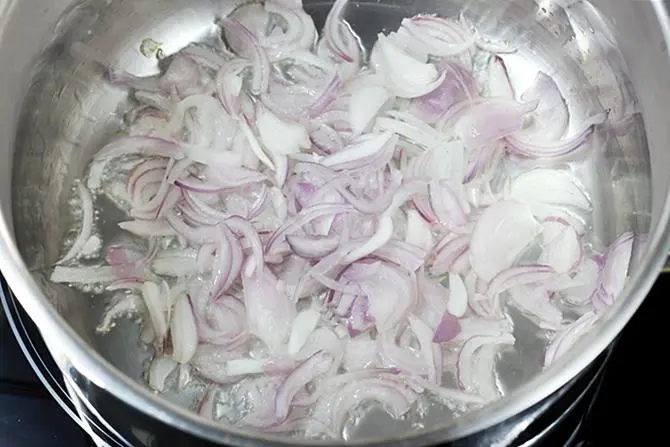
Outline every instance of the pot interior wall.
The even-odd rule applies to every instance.
[[[2,145],[0,153],[0,191],[5,219],[12,222],[18,248],[54,306],[87,342],[124,373],[139,380],[147,353],[138,347],[138,327],[130,320],[107,336],[97,335],[94,330],[104,306],[103,300],[45,280],[52,265],[62,253],[62,243],[71,224],[68,204],[74,180],[81,177],[92,154],[118,131],[130,100],[126,91],[108,85],[99,64],[87,61],[71,49],[74,42],[85,42],[107,61],[140,76],[157,72],[156,62],[141,55],[137,48],[146,36],[161,42],[165,54],[173,53],[193,40],[206,41],[218,32],[214,17],[235,4],[211,0],[122,1],[86,0],[72,6],[66,1],[23,0],[9,5],[1,26],[0,55],[5,62],[0,87],[0,130]],[[400,0],[377,3],[371,2],[350,9],[348,18],[365,43],[371,43],[378,32],[395,28],[402,17],[427,12],[451,15],[461,10],[479,27],[519,48],[516,54],[507,57],[512,77],[519,86],[529,83],[538,69],[554,74],[565,93],[572,115],[571,130],[576,130],[584,116],[605,108],[613,118],[631,110],[623,107],[637,106],[646,120],[636,120],[634,132],[619,138],[605,132],[597,134],[585,177],[591,182],[595,205],[593,223],[598,240],[605,245],[623,231],[632,229],[642,234],[653,234],[664,205],[668,184],[670,127],[664,110],[669,101],[667,49],[651,2],[594,1],[599,13],[586,2],[577,2],[567,12],[551,1],[419,1]],[[305,0],[306,9],[314,14],[318,26],[323,23],[329,3]],[[116,216],[101,216],[101,226],[115,226]],[[638,246],[638,257],[644,255],[644,245]]]

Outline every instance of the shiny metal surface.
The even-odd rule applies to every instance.
[[[151,392],[138,382],[142,366],[142,352],[125,348],[136,344],[131,324],[104,340],[93,333],[101,307],[67,287],[46,283],[42,274],[56,259],[69,222],[66,203],[73,180],[80,176],[92,154],[118,129],[120,116],[127,104],[127,92],[106,85],[99,67],[74,56],[69,50],[72,41],[85,41],[109,62],[140,76],[157,72],[156,63],[140,55],[136,48],[145,36],[160,41],[167,55],[194,40],[206,40],[217,31],[213,18],[235,7],[234,1],[202,0],[88,0],[80,1],[0,0],[0,57],[4,61],[0,85],[0,196],[3,214],[0,223],[0,267],[14,292],[56,352],[56,361],[64,368],[72,367],[90,383],[164,423],[210,440],[231,444],[250,443],[254,436],[211,423]],[[515,388],[504,399],[473,415],[437,424],[430,432],[394,443],[411,445],[456,439],[498,424],[542,400],[574,377],[609,344],[640,304],[663,264],[668,247],[668,176],[670,129],[664,107],[670,102],[670,69],[667,51],[670,28],[665,1],[601,0],[590,2],[569,0],[394,0],[353,2],[347,13],[352,26],[368,41],[385,26],[392,27],[403,17],[424,11],[452,15],[460,11],[487,35],[506,40],[519,50],[508,63],[514,82],[521,87],[539,68],[557,77],[575,120],[605,108],[614,119],[634,110],[623,110],[632,100],[645,119],[637,121],[635,131],[625,137],[598,134],[604,149],[594,151],[589,172],[596,205],[593,223],[597,237],[605,244],[621,231],[633,229],[647,238],[636,250],[633,276],[622,298],[596,329],[555,366]],[[330,2],[305,0],[306,8],[322,19]]]
[[[92,438],[98,447],[113,446],[137,446],[158,447],[183,445],[207,447],[213,445],[200,440],[196,441],[184,432],[180,432],[156,419],[151,418],[112,396],[109,392],[87,381],[86,377],[77,370],[57,346],[52,346],[50,351],[34,325],[22,309],[14,296],[0,277],[0,311],[4,310],[10,326],[26,357],[43,384],[61,406]],[[578,429],[597,393],[611,355],[616,345],[616,341],[589,366],[557,391],[540,402],[498,424],[449,444],[454,447],[489,447],[493,445],[507,445],[521,447],[542,446],[549,439],[553,442],[560,442],[553,434],[560,430],[563,437],[575,435]],[[51,359],[52,354],[62,359],[60,369]],[[577,420],[578,424],[570,423],[569,419]]]

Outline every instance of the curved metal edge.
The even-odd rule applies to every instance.
[[[670,273],[670,252],[669,252],[666,259],[664,266],[662,270],[662,273]]]
[[[62,371],[57,371],[63,375],[64,389],[43,360],[22,319],[15,299],[11,296],[11,292],[5,291],[5,280],[0,277],[0,298],[8,323],[21,350],[35,374],[51,396],[72,420],[101,447],[108,447],[115,445],[122,447],[130,446],[130,443],[121,444],[113,437],[104,431],[97,422],[90,417],[83,411],[82,400],[74,391],[75,384],[68,382],[69,377]],[[84,398],[84,407],[86,402]]]
[[[29,315],[36,323],[45,338],[57,340],[62,352],[68,352],[73,366],[92,382],[144,413],[191,434],[213,441],[232,445],[249,446],[256,445],[259,439],[231,427],[222,432],[221,427],[151,393],[139,384],[131,380],[95,351],[77,334],[57,312],[34,281],[14,243],[12,232],[8,226],[5,213],[0,213],[0,267],[13,291]],[[483,411],[461,418],[455,424],[433,432],[390,441],[350,443],[354,445],[385,445],[410,446],[448,442],[487,429],[536,404],[563,386],[591,363],[615,338],[639,307],[656,279],[655,273],[662,271],[670,244],[670,194],[666,199],[655,235],[648,245],[654,248],[646,254],[638,272],[627,287],[627,300],[620,300],[610,312],[599,330],[586,337],[573,348],[579,355],[574,359],[564,358],[551,367],[552,374],[541,374]],[[666,1],[652,0],[666,42],[670,42],[670,22]],[[324,442],[308,442],[296,439],[290,440],[267,436],[262,442],[269,446],[328,445]],[[57,363],[62,364],[63,360],[56,358]]]

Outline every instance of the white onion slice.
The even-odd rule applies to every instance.
[[[159,392],[165,391],[168,379],[177,368],[179,364],[169,357],[156,357],[151,363],[148,373],[148,381],[151,388]]]
[[[190,300],[187,295],[184,294],[175,302],[170,329],[173,351],[172,356],[174,360],[181,364],[188,363],[195,353],[198,343],[198,336],[195,318]]]
[[[168,330],[168,324],[166,315],[164,311],[165,307],[164,300],[168,297],[162,296],[160,286],[153,282],[147,281],[142,286],[142,296],[149,314],[150,320],[154,335],[159,345],[163,342]]]
[[[280,347],[288,342],[295,310],[295,306],[291,303],[284,290],[280,288],[274,276],[267,268],[263,271],[255,271],[252,276],[242,275],[244,294],[244,299],[250,331],[257,336],[274,352],[278,351]]]
[[[360,88],[352,93],[349,105],[349,113],[352,130],[354,135],[359,135],[367,129],[377,115],[391,99],[392,97],[388,90],[382,86],[376,85],[368,85]]]
[[[581,239],[573,227],[561,221],[547,221],[542,224],[543,228],[543,250],[538,260],[539,263],[550,266],[559,274],[570,272],[577,268],[583,256],[583,249]]]
[[[591,205],[591,201],[585,193],[583,188],[576,181],[573,176],[566,172],[553,169],[543,169],[539,168],[528,171],[520,175],[511,182],[507,196],[512,199],[521,202],[531,204],[537,203],[571,207],[575,207],[586,210],[590,209]]]
[[[614,303],[616,299],[623,289],[627,278],[635,237],[633,233],[628,232],[621,235],[617,239],[610,247],[605,256],[605,263],[600,273],[596,289],[591,297],[594,307],[599,311],[603,311],[610,308]]]
[[[582,336],[597,322],[598,316],[595,312],[591,311],[586,313],[574,322],[566,326],[559,332],[556,335],[546,350],[544,364],[545,368],[549,366],[566,353],[573,345],[577,343]]]
[[[300,312],[294,319],[290,336],[288,343],[288,353],[293,354],[298,353],[306,343],[308,338],[316,327],[320,319],[320,313],[315,310],[310,308]]]
[[[495,337],[485,336],[476,336],[469,339],[463,346],[458,357],[458,377],[459,383],[464,391],[481,395],[487,401],[494,400],[499,397],[501,393],[495,384],[495,365],[496,357],[501,345],[513,345],[515,341],[514,337],[510,333]]]
[[[507,136],[521,130],[525,116],[537,108],[537,100],[524,103],[518,103],[514,100],[492,99],[473,106],[466,110],[462,116],[455,123],[454,131],[467,148],[476,149],[490,142]]]
[[[399,48],[384,35],[380,33],[376,44],[379,48],[386,72],[382,73],[390,78],[390,86],[396,95],[401,97],[410,98],[418,97],[426,94],[436,89],[442,82],[444,78],[444,73],[439,74],[437,70],[433,64],[420,62],[400,48]]]
[[[82,216],[81,229],[75,240],[70,247],[68,251],[56,264],[62,264],[77,258],[81,255],[87,243],[91,237],[93,229],[94,219],[93,199],[88,189],[80,182],[77,185],[77,189],[81,204]]]
[[[504,61],[498,56],[492,56],[489,62],[488,69],[488,74],[487,91],[488,97],[497,97],[511,99],[515,98],[514,90],[511,84]],[[531,97],[530,95],[527,97],[522,96],[522,100],[525,102],[533,100],[540,100],[536,97]]]
[[[518,133],[517,136],[522,139],[532,141],[549,141],[561,138],[566,132],[569,121],[569,114],[567,105],[554,79],[542,72],[539,72],[536,77],[533,86],[521,95],[522,101],[531,101],[536,100],[539,102],[538,107],[532,114],[532,122],[528,127]]]
[[[509,201],[501,201],[487,208],[477,221],[474,228],[470,245],[470,258],[473,269],[484,281],[490,281],[500,272],[513,265],[518,256],[541,231],[542,227],[534,218],[528,206],[517,202]]]
[[[447,305],[447,311],[456,318],[460,318],[464,316],[467,310],[468,304],[468,293],[463,281],[459,275],[449,274],[449,299]]]
[[[417,211],[411,209],[406,211],[407,217],[407,226],[405,239],[408,243],[422,248],[426,250],[430,250],[434,244],[432,231],[430,227]]]
[[[308,134],[304,126],[297,124],[287,122],[279,118],[263,106],[257,107],[256,120],[256,124],[263,145],[273,154],[278,156],[298,153],[303,149],[308,149],[311,145]]]
[[[552,303],[550,295],[547,291],[540,286],[536,285],[534,286],[517,286],[510,289],[510,295],[512,298],[512,302],[523,313],[533,318],[537,319],[539,325],[542,329],[557,330],[561,327],[563,316],[561,310]]]

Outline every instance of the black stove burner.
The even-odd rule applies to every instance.
[[[670,275],[659,279],[644,304],[625,329],[605,363],[594,365],[594,372],[602,368],[602,373],[585,374],[577,385],[563,395],[552,409],[560,408],[561,414],[549,410],[518,437],[512,444],[519,447],[532,445],[555,446],[595,447],[623,444],[647,445],[656,444],[663,434],[662,410],[654,410],[652,404],[662,407],[666,400],[664,395],[666,370],[661,364],[665,351],[661,342],[666,337],[667,316],[667,299],[664,292],[670,285]],[[0,446],[23,447],[90,447],[95,445],[79,426],[63,410],[44,387],[29,365],[15,339],[2,308],[0,306]],[[571,402],[575,402],[573,411],[565,411]],[[540,444],[533,442],[540,436],[545,440]],[[485,445],[480,443],[462,445]],[[157,447],[163,447],[159,441]]]

